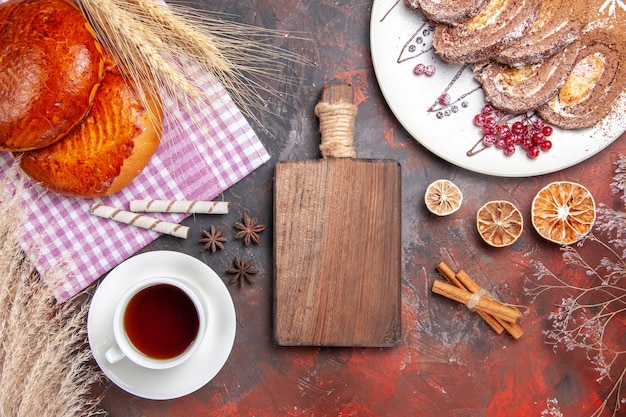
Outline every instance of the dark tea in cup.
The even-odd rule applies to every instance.
[[[145,278],[128,288],[117,302],[112,323],[115,344],[111,345],[105,353],[105,357],[110,364],[116,364],[125,358],[142,367],[153,369],[165,369],[181,365],[189,359],[203,343],[206,331],[208,318],[208,308],[206,300],[194,283],[183,278],[157,276]]]
[[[194,341],[198,335],[200,323],[198,311],[192,299],[179,287],[165,283],[161,283],[149,286],[139,291],[129,300],[125,310],[123,320],[124,328],[128,338],[134,347],[143,354],[151,358],[160,360],[174,358],[182,354]]]

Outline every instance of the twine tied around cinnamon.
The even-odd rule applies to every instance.
[[[355,118],[357,111],[357,106],[353,104],[341,102],[335,103],[319,102],[315,108],[315,113],[318,117],[320,122],[321,143],[319,147],[322,157],[337,157],[352,158],[356,156],[356,151],[354,145],[354,130]]]
[[[466,306],[469,310],[473,311],[477,308],[476,307],[480,301],[481,298],[485,296],[490,296],[490,295],[485,289],[481,288],[480,290],[472,294],[470,298],[468,300]]]

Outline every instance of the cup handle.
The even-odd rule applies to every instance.
[[[105,353],[105,357],[110,364],[112,364],[116,363],[126,356],[125,355],[119,347],[119,346],[115,345],[107,350]]]

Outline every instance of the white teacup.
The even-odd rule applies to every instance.
[[[104,353],[108,362],[114,364],[125,357],[140,366],[153,369],[165,369],[179,365],[193,355],[205,336],[205,332],[208,314],[198,295],[198,290],[189,285],[171,277],[155,277],[142,280],[125,292],[118,302],[113,319],[113,331],[116,344]]]

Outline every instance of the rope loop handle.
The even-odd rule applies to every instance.
[[[319,148],[323,157],[342,157],[353,158],[357,155],[354,145],[354,127],[357,110],[357,106],[353,104],[341,102],[335,103],[319,102],[315,108],[315,113],[318,117],[320,122],[321,143]]]

